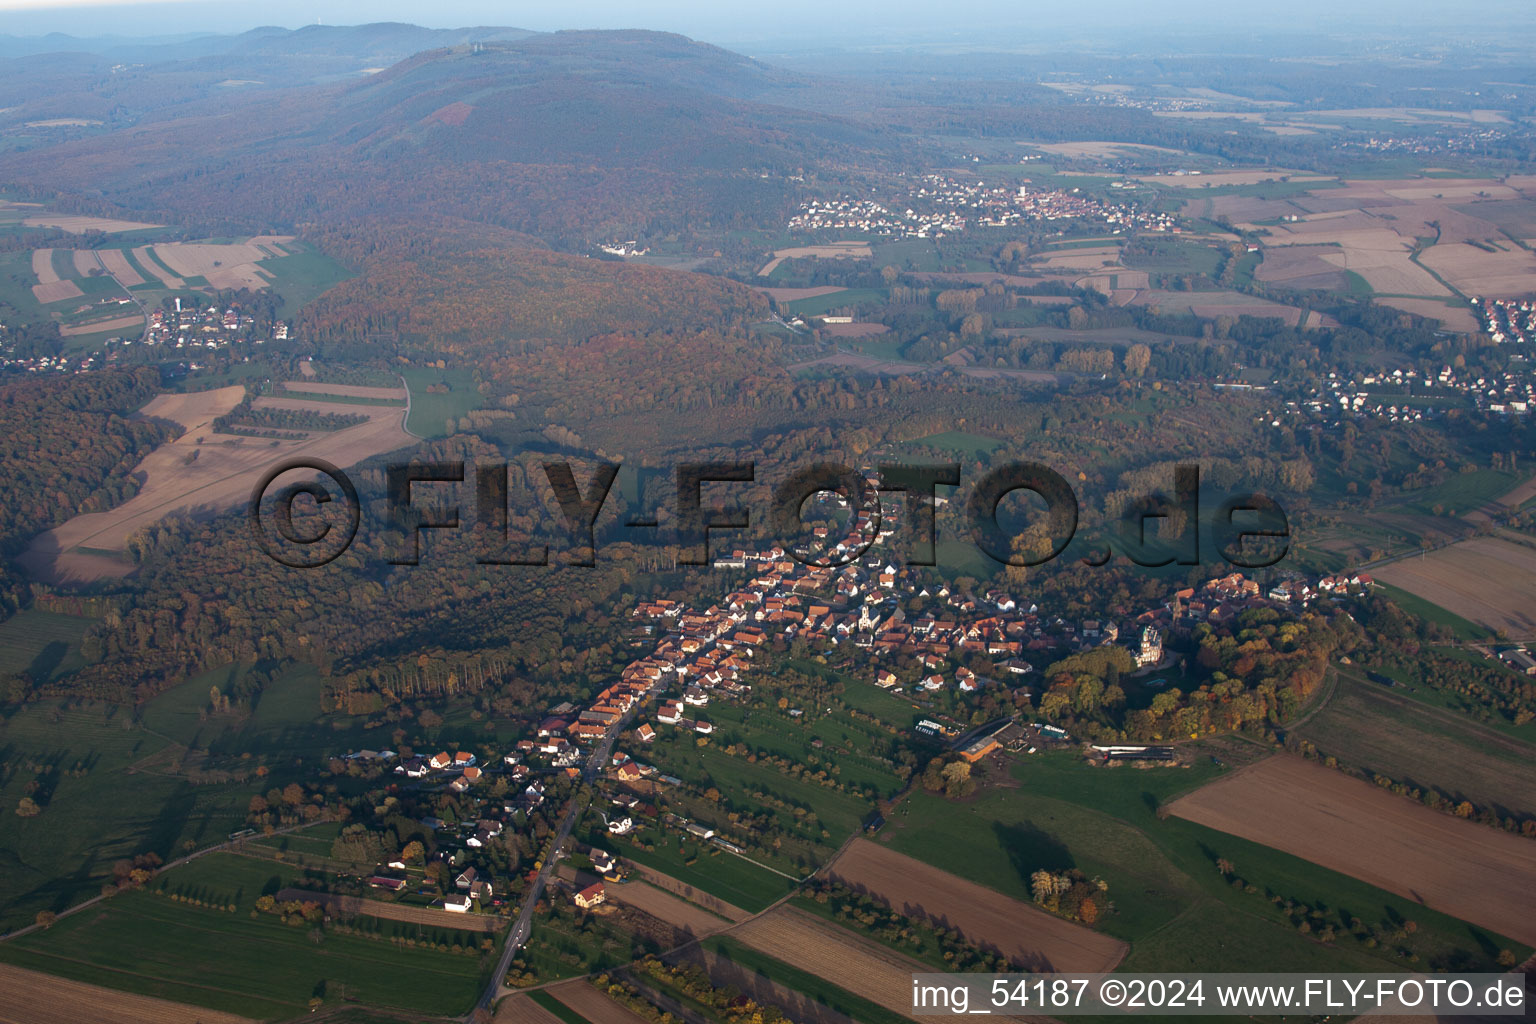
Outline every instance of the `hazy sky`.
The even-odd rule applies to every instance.
[[[1098,0],[1081,6],[1053,0],[830,0],[780,0],[752,5],[711,0],[563,0],[559,3],[497,3],[486,0],[267,0],[181,0],[148,4],[123,0],[0,0],[0,34],[35,35],[56,31],[77,35],[165,35],[193,32],[236,32],[262,25],[351,24],[375,21],[406,21],[431,27],[501,25],[543,30],[566,28],[655,28],[726,44],[759,40],[798,44],[805,48],[854,46],[892,41],[1015,45],[1052,37],[1080,39],[1142,31],[1207,35],[1215,31],[1249,34],[1278,31],[1290,36],[1314,31],[1334,35],[1362,26],[1382,33],[1421,37],[1428,46],[1442,38],[1433,28],[1442,24],[1497,39],[1505,30],[1525,29],[1532,7],[1530,0],[1291,0],[1263,4],[1228,0]]]

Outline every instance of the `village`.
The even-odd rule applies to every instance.
[[[172,308],[155,308],[148,311],[145,328],[140,336],[108,336],[97,351],[64,353],[18,352],[15,342],[7,342],[4,325],[0,325],[0,370],[40,373],[78,373],[115,367],[135,360],[138,353],[152,351],[158,359],[169,351],[184,357],[224,350],[235,344],[263,345],[269,340],[284,341],[289,338],[289,326],[281,321],[268,330],[252,315],[234,306],[222,309],[216,306],[198,307],[176,298]],[[111,300],[133,312],[131,299]],[[195,361],[188,364],[190,370],[201,369]]]
[[[360,751],[343,759],[382,766],[420,803],[436,794],[459,815],[434,814],[420,819],[437,837],[432,858],[446,865],[434,905],[455,913],[511,914],[510,893],[537,900],[521,880],[500,877],[494,848],[504,833],[555,834],[552,846],[536,846],[540,860],[570,858],[582,868],[555,872],[547,883],[580,909],[595,907],[626,870],[617,847],[643,836],[675,835],[751,861],[765,838],[741,824],[679,815],[663,806],[690,785],[645,751],[664,738],[690,736],[706,744],[717,730],[710,709],[748,701],[768,650],[788,642],[823,651],[854,650],[870,671],[865,683],[907,703],[913,715],[906,742],[974,764],[1004,752],[1026,755],[1048,748],[1079,748],[1094,763],[1173,763],[1175,749],[1162,744],[1084,744],[1056,725],[1021,712],[979,723],[953,712],[987,690],[1043,710],[1041,669],[1065,655],[1121,646],[1126,651],[1140,685],[1151,691],[1169,684],[1159,673],[1181,670],[1182,657],[1165,652],[1164,639],[1204,625],[1231,624],[1252,608],[1296,616],[1314,603],[1361,593],[1374,584],[1366,574],[1283,576],[1267,586],[1238,572],[1174,590],[1162,602],[1122,621],[1063,619],[996,587],[969,594],[938,581],[928,572],[873,553],[870,541],[891,537],[899,511],[877,522],[867,509],[851,516],[847,536],[827,549],[841,565],[807,563],[801,551],[735,549],[714,559],[716,568],[740,571],[738,585],[705,608],[662,597],[640,601],[631,613],[647,650],[583,706],[568,700],[549,707],[514,748],[485,757],[447,749],[431,754]],[[549,824],[585,777],[597,781],[587,816],[616,849],[585,840],[568,847]],[[403,860],[395,857],[367,877],[370,887],[399,893],[413,883]],[[812,710],[779,701],[791,722]],[[985,674],[970,666],[983,656],[991,666]]]
[[[1171,215],[1142,211],[1131,205],[1111,204],[1083,195],[1079,191],[1039,190],[1020,185],[1009,187],[990,185],[978,180],[968,183],[941,174],[922,175],[902,197],[887,205],[875,200],[844,195],[832,200],[811,200],[803,205],[786,227],[795,232],[852,231],[901,238],[938,238],[974,227],[1005,227],[1029,223],[1079,219],[1101,222],[1114,233],[1126,230],[1172,231],[1176,219]]]

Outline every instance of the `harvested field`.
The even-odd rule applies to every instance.
[[[1052,269],[1097,270],[1106,267],[1118,267],[1120,251],[1119,247],[1103,247],[1105,248],[1082,249],[1055,253],[1032,260],[1033,265],[1043,268]]]
[[[108,272],[122,285],[129,288],[144,284],[143,278],[128,260],[126,254],[120,250],[100,250],[97,254]]]
[[[0,963],[0,1024],[77,1024],[88,1021],[92,1024],[254,1024],[247,1018],[155,998],[120,992]]]
[[[755,289],[778,302],[788,302],[843,292],[847,288],[836,286],[819,286],[804,288],[761,288]]]
[[[1468,333],[1476,333],[1482,329],[1472,311],[1463,307],[1448,306],[1443,303],[1427,299],[1393,298],[1376,298],[1377,304],[1401,310],[1415,315],[1438,320],[1445,330]]]
[[[66,280],[32,286],[32,291],[37,301],[41,304],[45,304],[80,297],[83,293],[74,282]]]
[[[1061,156],[1119,159],[1130,157],[1145,156],[1148,151],[1167,154],[1176,154],[1182,151],[1156,146],[1121,142],[1098,141],[1032,144],[1030,148]]]
[[[841,241],[820,245],[788,248],[774,251],[774,257],[759,270],[759,276],[769,276],[783,259],[812,257],[819,258],[869,258],[872,254],[870,246],[867,242],[853,241]]]
[[[442,909],[401,904],[365,898],[319,893],[304,889],[284,888],[274,896],[279,901],[308,901],[318,903],[346,916],[361,915],[434,927],[482,933],[492,933],[501,929],[507,923],[505,919],[477,914],[457,913]]]
[[[1514,298],[1536,293],[1536,255],[1505,241],[1506,251],[1489,252],[1469,244],[1438,244],[1426,250],[1419,259],[1464,294],[1501,298]]]
[[[300,393],[328,395],[390,401],[404,401],[408,397],[405,387],[381,387],[339,384],[313,381],[283,381],[283,387],[285,391]]]
[[[132,534],[174,512],[197,514],[234,507],[249,498],[251,489],[264,471],[278,461],[300,455],[316,456],[343,468],[375,455],[408,445],[415,440],[403,430],[403,408],[263,398],[262,403],[291,402],[303,410],[367,416],[366,422],[340,430],[288,441],[213,433],[211,420],[235,407],[243,397],[243,388],[234,386],[206,392],[158,396],[139,414],[172,420],[184,427],[184,435],[149,454],[133,471],[142,482],[136,495],[110,512],[82,514],[36,538],[19,559],[38,579],[57,581],[86,581],[131,572],[133,564],[103,556],[100,552],[121,551]]]
[[[41,213],[27,216],[22,223],[29,227],[55,228],[74,234],[82,234],[93,230],[108,233],[116,233],[146,229],[162,226],[156,224],[90,216],[62,214]]]
[[[54,268],[53,261],[53,249],[39,249],[32,252],[32,270],[40,285],[46,285],[59,282],[61,280]]]
[[[96,259],[96,255],[93,250],[72,250],[72,262],[77,276],[87,276],[94,272],[99,273],[101,269]]]
[[[185,282],[162,267],[150,254],[151,246],[141,246],[132,250],[135,262],[157,278],[166,289],[180,290],[186,287]]]
[[[611,901],[635,908],[698,938],[709,935],[729,927],[731,922],[663,890],[642,881],[631,881],[618,885],[609,885],[606,889]]]
[[[492,1020],[494,1024],[565,1024],[561,1019],[535,1002],[526,994],[514,994],[502,999],[497,1005]]]
[[[1304,289],[1319,288],[1342,288],[1346,280],[1343,271],[1324,258],[1328,255],[1339,252],[1332,246],[1288,245],[1264,249],[1262,261],[1254,272],[1255,279],[1263,282]]]
[[[140,331],[145,327],[144,317],[139,315],[131,315],[61,327],[60,334],[67,337],[111,331],[121,331],[125,330]]]
[[[1341,757],[1352,767],[1383,775],[1421,789],[1434,789],[1453,801],[1469,800],[1477,807],[1494,807],[1501,816],[1536,816],[1536,759],[1530,744],[1475,721],[1463,714],[1423,703],[1407,695],[1402,689],[1371,682],[1359,673],[1339,666],[1337,689],[1325,707],[1297,730],[1324,753]]]
[[[586,980],[576,980],[555,986],[546,990],[562,1004],[568,1007],[593,1024],[650,1024],[644,1018],[614,1001]]]
[[[267,287],[271,278],[256,266],[260,261],[271,258],[269,249],[254,243],[232,244],[173,243],[154,246],[154,253],[175,273],[184,277],[205,277],[213,288],[242,288],[261,289]]]
[[[1034,971],[1108,972],[1127,954],[1128,946],[1114,938],[1045,913],[1039,909],[889,849],[867,839],[855,839],[827,869],[829,875],[858,890],[876,896],[902,913],[939,922],[942,927],[958,929],[972,942],[998,950]]]
[[[791,907],[783,907],[734,929],[729,935],[746,945],[790,965],[829,980],[844,990],[905,1016],[911,1016],[911,974],[929,971],[922,963],[862,940],[851,932],[826,923],[809,914]]]
[[[1194,188],[1254,185],[1272,181],[1313,182],[1330,182],[1337,179],[1326,176],[1310,175],[1284,170],[1244,170],[1217,172],[1193,175],[1164,174],[1139,176],[1135,180],[1179,188]]]
[[[1536,549],[1496,538],[1482,537],[1461,542],[1418,557],[1406,558],[1371,571],[1377,578],[1423,598],[1462,617],[1493,629],[1503,629],[1515,637],[1536,637]]]
[[[663,873],[627,860],[624,865],[633,874],[658,889],[697,904],[733,922],[739,922],[751,916],[746,910],[728,903],[706,892]],[[617,895],[624,886],[617,886],[612,891]]]
[[[1234,772],[1170,804],[1174,815],[1290,853],[1423,903],[1435,909],[1530,945],[1536,941],[1536,845],[1527,839],[1441,814],[1366,782],[1283,753]]]

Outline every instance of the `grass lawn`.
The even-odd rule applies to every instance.
[[[400,947],[385,940],[327,932],[316,937],[308,927],[290,927],[271,915],[250,916],[255,892],[234,911],[189,905],[146,891],[120,894],[96,909],[63,919],[51,928],[0,946],[0,960],[97,984],[264,1019],[283,1019],[303,1013],[314,996],[338,1003],[344,998],[383,1007],[439,1014],[466,1012],[473,1003],[483,978],[480,956],[440,952],[435,946]]]
[[[615,837],[605,834],[589,836],[588,842],[612,849],[621,856],[668,875],[752,913],[760,912],[792,890],[795,883],[708,844],[685,843],[680,851],[675,837],[668,837],[667,846],[657,842],[653,851],[640,850],[628,837]],[[652,835],[646,841],[658,838]]]
[[[44,681],[66,675],[83,666],[85,662],[80,649],[81,641],[86,631],[96,620],[90,618],[26,609],[0,623],[0,673],[26,673],[35,680]]]
[[[445,370],[420,368],[406,370],[404,374],[411,398],[411,409],[406,426],[411,433],[427,438],[447,436],[455,430],[448,421],[458,419],[482,404],[482,397],[476,388],[472,371],[467,369]],[[446,383],[448,392],[429,392],[427,388]]]
[[[33,703],[13,712],[0,725],[0,755],[13,769],[0,787],[0,808],[7,820],[0,841],[0,930],[30,923],[39,910],[58,911],[95,893],[110,876],[114,861],[152,850],[169,860],[187,841],[199,846],[218,841],[243,822],[246,802],[257,786],[195,786],[185,778],[130,767],[164,750],[166,741],[134,725],[127,709],[99,705],[70,709],[61,704]],[[42,814],[25,819],[12,813],[32,782],[38,785],[30,795],[42,808]]]
[[[1341,928],[1354,915],[1371,925],[1413,919],[1419,927],[1408,943],[1426,966],[1489,965],[1500,948],[1520,945],[1300,858],[1175,818],[1159,819],[1156,807],[1225,771],[1207,762],[1190,769],[1101,769],[1066,754],[1036,756],[1017,763],[1011,772],[1020,789],[990,789],[967,803],[953,803],[925,793],[915,794],[890,820],[881,837],[895,849],[1021,899],[1030,900],[1029,877],[1034,870],[1073,867],[1106,880],[1117,912],[1101,919],[1099,928],[1132,944],[1124,970],[1320,970],[1407,969],[1386,944],[1372,950]],[[1301,934],[1268,897],[1270,893],[1321,910],[1341,935],[1330,947]],[[1214,868],[1218,857],[1229,859],[1256,894],[1233,888]]]
[[[347,268],[316,250],[298,243],[288,243],[287,248],[296,252],[276,259],[264,260],[259,265],[261,270],[274,276],[270,287],[281,296],[283,301],[279,311],[279,317],[290,318],[323,293],[338,284],[354,276]]]
[[[832,1009],[866,1024],[902,1024],[907,1018],[839,987],[833,982],[788,964],[725,936],[716,936],[703,941],[704,948],[742,967],[795,990]]]
[[[528,993],[528,997],[538,1005],[548,1011],[566,1024],[590,1024],[587,1019],[568,1007],[546,991],[538,990]]]
[[[1338,666],[1338,689],[1327,707],[1297,730],[1325,754],[1333,754],[1345,763],[1423,788],[1432,787],[1457,800],[1465,798],[1480,807],[1492,804],[1506,813],[1536,814],[1536,747],[1507,733],[1496,732],[1461,713],[1432,706],[1413,697],[1434,691],[1414,679],[1412,695],[1403,687],[1388,687],[1367,680],[1353,668]]]
[[[854,288],[835,293],[798,300],[784,304],[784,308],[790,312],[803,316],[822,314],[834,309],[845,307],[852,307],[872,301],[884,301],[889,293],[882,289]]]

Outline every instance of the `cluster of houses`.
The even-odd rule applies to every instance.
[[[806,202],[788,222],[788,230],[802,232],[847,231],[899,237],[934,238],[966,230],[967,226],[1002,227],[1031,222],[1084,219],[1102,223],[1115,231],[1132,228],[1155,231],[1170,231],[1175,221],[1171,215],[1141,210],[1131,205],[1109,203],[1084,195],[1077,190],[1030,190],[1025,186],[996,186],[977,180],[963,180],[935,173],[919,176],[894,208],[868,198],[845,195],[832,199],[817,199]]]
[[[1536,378],[1525,363],[1499,373],[1476,373],[1445,366],[1433,375],[1408,368],[1344,378],[1332,373],[1301,398],[1285,403],[1289,415],[1305,415],[1336,427],[1346,419],[1380,419],[1392,422],[1417,422],[1436,417],[1453,408],[1470,407],[1493,414],[1525,414],[1536,406]],[[1281,422],[1279,414],[1266,413],[1277,427]]]
[[[1489,299],[1474,297],[1469,301],[1476,307],[1485,331],[1495,343],[1510,343],[1527,344],[1536,339],[1536,303],[1529,299]]]

